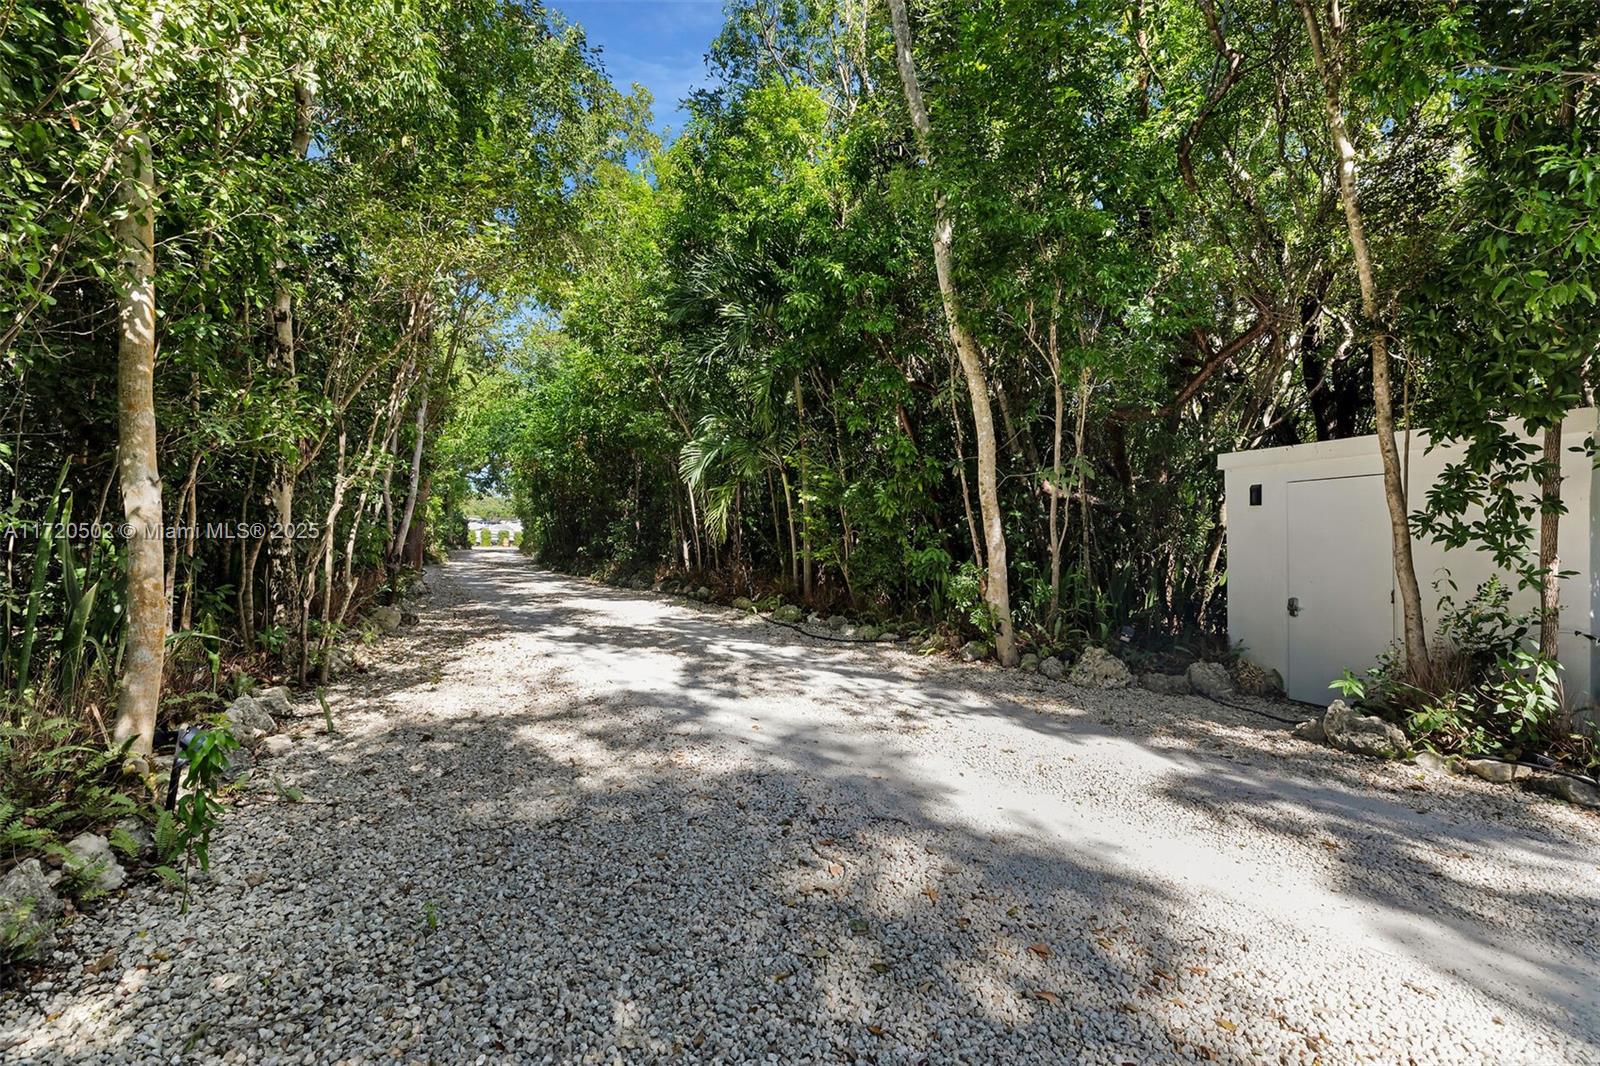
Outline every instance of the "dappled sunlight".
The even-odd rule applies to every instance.
[[[749,618],[613,591],[585,591],[509,555],[471,555],[437,575],[438,601],[421,625],[384,644],[385,665],[332,691],[337,735],[307,713],[292,755],[266,769],[305,794],[293,804],[261,782],[231,814],[215,846],[216,872],[185,919],[147,888],[127,910],[171,961],[144,954],[119,919],[87,931],[88,951],[122,955],[111,977],[142,958],[155,982],[194,998],[194,1030],[155,1038],[211,1051],[260,1028],[264,1050],[314,1038],[427,1055],[435,1018],[472,1016],[492,1055],[729,1057],[816,1037],[836,1056],[910,1060],[932,1048],[981,1047],[995,1059],[1092,1048],[1112,1059],[1352,1059],[1377,1046],[1429,1047],[1435,1022],[1493,1016],[1567,1058],[1592,1045],[1596,882],[1577,845],[1594,831],[1543,801],[1501,797],[1505,818],[1485,822],[1473,784],[1451,780],[1413,789],[1415,771],[1339,758],[1213,703],[1085,691],[884,649],[826,648]],[[118,1042],[135,1038],[141,994],[113,995],[114,981],[86,1000]],[[1375,1003],[1427,1001],[1427,1023],[1326,1012],[1326,991]],[[58,1018],[29,1047],[79,1058],[106,1048]],[[201,944],[249,954],[250,964],[222,981]],[[1566,896],[1535,887],[1571,873]]]

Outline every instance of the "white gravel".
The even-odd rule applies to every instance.
[[[1343,756],[1300,743],[1272,723],[1198,699],[1084,690],[1032,676],[919,658],[903,650],[816,642],[735,612],[601,587],[535,570],[511,552],[476,550],[429,574],[435,592],[421,625],[382,642],[380,669],[330,693],[340,734],[327,736],[310,701],[286,753],[268,758],[213,845],[214,869],[187,916],[152,886],[77,922],[44,983],[0,1001],[0,1059],[10,1062],[632,1062],[666,1058],[736,1062],[1600,1062],[1600,817],[1517,791]],[[269,782],[274,776],[305,794],[291,804]]]

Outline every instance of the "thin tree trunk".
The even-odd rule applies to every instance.
[[[1381,323],[1382,314],[1372,258],[1357,197],[1355,149],[1348,132],[1340,99],[1342,73],[1329,62],[1318,18],[1309,0],[1297,0],[1308,32],[1313,58],[1323,86],[1326,117],[1338,161],[1339,193],[1356,264],[1365,327],[1371,332],[1371,356],[1377,434],[1383,469],[1385,496],[1390,516],[1393,564],[1402,610],[1405,653],[1413,671],[1426,674],[1430,666],[1421,595],[1414,565],[1401,463],[1396,442],[1387,337]],[[1330,28],[1336,39],[1344,29],[1341,10],[1335,3]]]
[[[966,473],[964,437],[960,415],[955,400],[952,371],[951,412],[957,447],[957,462],[956,467],[960,486],[965,517],[976,565],[981,569],[985,567],[985,557],[977,523],[971,503],[971,491]]]
[[[953,225],[942,192],[936,195],[932,238],[935,266],[949,332],[967,380],[973,416],[978,457],[978,492],[988,559],[988,577],[984,591],[996,625],[996,658],[1005,666],[1018,663],[1010,608],[1006,544],[998,496],[996,445],[988,385],[978,344],[961,320],[960,305],[953,281]],[[888,0],[896,45],[896,60],[924,163],[931,165],[930,122],[917,79],[904,0]]]
[[[413,521],[421,480],[421,472],[427,423],[427,415],[429,396],[425,379],[422,396],[417,410],[413,454],[411,459],[408,491],[398,531],[391,546],[391,557],[396,566],[403,561],[407,542]]]
[[[1561,484],[1561,439],[1564,419],[1559,418],[1545,430],[1543,445],[1539,550],[1539,564],[1541,577],[1540,598],[1540,654],[1553,662],[1558,658],[1560,613],[1558,535],[1562,505]]]
[[[91,49],[104,74],[121,134],[114,197],[119,211],[111,229],[117,252],[117,296],[119,320],[118,392],[118,463],[127,533],[126,639],[113,740],[141,756],[152,753],[163,676],[167,613],[164,575],[161,484],[159,476],[153,386],[155,355],[155,183],[149,136],[135,115],[121,71],[125,58],[123,31],[113,11],[97,1],[86,6]]]
[[[794,385],[794,391],[800,435],[798,471],[799,475],[800,529],[802,560],[802,588],[804,597],[808,602],[814,594],[814,566],[810,530],[811,526],[808,497],[808,462],[805,441],[805,429],[806,415],[800,378],[797,374]]]
[[[793,496],[786,471],[780,468],[780,476],[784,493],[789,545],[791,589],[798,591],[801,587],[800,580],[799,557],[795,524]]]
[[[167,600],[168,626],[169,630],[175,628],[174,623],[177,615],[176,592],[178,560],[181,554],[175,548],[165,556],[164,594]],[[177,511],[182,514],[193,509],[193,496],[202,454],[197,447],[191,459],[191,463],[177,502]]]

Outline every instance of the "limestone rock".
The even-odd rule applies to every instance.
[[[1089,646],[1073,666],[1067,678],[1070,683],[1081,686],[1108,689],[1128,687],[1132,680],[1131,673],[1123,662],[1109,652],[1096,646]]]
[[[129,815],[116,822],[112,836],[113,847],[120,846],[124,853],[136,858],[153,852],[154,848],[153,834],[142,820]]]
[[[1037,670],[1039,665],[1039,656],[1034,653],[1027,653],[1022,656],[1019,663],[1019,668],[1024,671],[1029,672],[1033,672]]]
[[[742,612],[750,612],[755,610],[755,603],[750,598],[740,596],[733,599],[731,605],[733,608]]]
[[[855,636],[860,640],[865,641],[877,641],[880,632],[877,627],[870,625],[865,625],[856,630]]]
[[[1193,690],[1186,675],[1151,672],[1140,675],[1139,684],[1145,689],[1163,695],[1177,696],[1190,695]]]
[[[1200,695],[1215,699],[1225,698],[1234,694],[1236,690],[1232,679],[1225,667],[1220,664],[1211,662],[1195,662],[1189,666],[1185,676],[1190,687]]]
[[[1600,808],[1600,787],[1560,775],[1537,775],[1530,779],[1527,786],[1541,792],[1558,797],[1574,804],[1590,808]]]
[[[1326,743],[1327,739],[1324,729],[1322,717],[1318,717],[1301,723],[1293,728],[1292,735],[1300,739],[1320,745]]]
[[[72,866],[78,869],[96,869],[92,889],[97,893],[109,892],[121,887],[125,881],[125,872],[117,860],[106,837],[85,831],[67,843],[66,850],[73,855]]]
[[[1533,772],[1531,768],[1491,759],[1470,759],[1465,762],[1464,767],[1466,771],[1486,781],[1498,784],[1510,784],[1515,781],[1529,777]]]
[[[288,753],[294,746],[293,738],[280,734],[266,738],[263,744],[264,753],[271,756],[280,756]]]
[[[270,715],[276,717],[286,717],[291,715],[292,709],[292,698],[288,688],[284,686],[274,686],[256,692],[252,694],[257,703]]]
[[[243,695],[233,701],[224,712],[224,723],[237,742],[242,746],[253,744],[258,738],[276,732],[276,723],[260,702],[250,695]]]
[[[880,632],[876,640],[882,643],[893,643],[898,642],[901,638],[898,633],[890,631]]]
[[[971,641],[962,646],[959,653],[961,659],[969,662],[980,661],[989,658],[990,650],[987,644],[981,641]]]
[[[1040,674],[1051,681],[1059,681],[1065,676],[1066,670],[1065,666],[1057,656],[1048,656],[1039,661],[1038,668]]]
[[[403,619],[400,608],[390,605],[380,605],[370,613],[369,618],[377,629],[383,633],[394,633],[400,628]]]
[[[1329,707],[1321,723],[1328,744],[1338,749],[1371,757],[1387,759],[1406,757],[1410,752],[1409,743],[1403,732],[1396,726],[1376,716],[1363,715],[1351,708],[1342,700],[1336,700]]]
[[[843,616],[834,615],[827,618],[826,624],[830,629],[837,630],[841,630],[845,628],[849,625],[848,619]]]
[[[792,624],[799,624],[804,618],[804,614],[799,607],[792,605],[781,605],[773,610],[771,616],[777,622]]]
[[[1417,754],[1414,764],[1421,768],[1430,772],[1448,775],[1459,775],[1462,771],[1461,761],[1455,756],[1443,756],[1430,751],[1424,751]]]
[[[28,859],[11,870],[0,882],[0,961],[47,957],[56,947],[55,924],[64,911],[64,905],[56,895],[38,859]]]
[[[1241,658],[1234,666],[1234,679],[1239,691],[1247,695],[1263,697],[1276,697],[1284,694],[1283,680],[1277,670],[1263,667],[1248,659]]]
[[[693,598],[701,602],[709,602],[712,598],[712,591],[707,586],[701,586],[693,592]]]

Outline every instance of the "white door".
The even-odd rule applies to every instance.
[[[1381,475],[1290,482],[1287,487],[1287,545],[1289,602],[1284,605],[1289,648],[1286,688],[1292,698],[1325,705],[1338,694],[1327,687],[1347,669],[1359,674],[1370,668],[1395,638],[1391,534]]]

